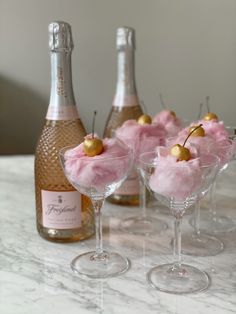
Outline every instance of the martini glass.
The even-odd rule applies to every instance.
[[[73,147],[65,147],[60,152],[61,163],[65,174],[70,183],[81,193],[89,197],[93,205],[95,219],[96,241],[96,248],[94,251],[86,252],[74,258],[71,263],[71,268],[75,273],[92,278],[105,278],[120,275],[129,269],[130,263],[128,259],[115,252],[109,252],[103,249],[102,232],[102,227],[101,210],[105,199],[115,191],[122,183],[125,179],[132,163],[132,154],[128,146],[117,139],[110,139],[110,141],[117,141],[123,148],[122,152],[118,156],[114,155],[103,157],[103,154],[92,157],[84,156],[79,156],[73,153]]]
[[[176,294],[186,294],[205,290],[209,285],[209,278],[206,273],[190,265],[183,264],[181,254],[181,224],[183,215],[188,208],[196,203],[201,196],[206,194],[214,179],[216,170],[218,165],[213,158],[213,160],[207,155],[185,162],[167,163],[155,152],[141,154],[140,158],[139,167],[145,183],[153,192],[156,198],[169,207],[172,215],[174,216],[174,252],[175,262],[156,266],[147,273],[147,281],[153,287],[161,291]],[[189,170],[195,168],[194,173]],[[194,167],[197,163],[197,168]]]
[[[139,139],[129,139],[128,144],[131,148],[133,152],[134,156],[133,166],[138,173],[139,183],[139,195],[140,211],[139,215],[130,217],[122,221],[120,226],[122,230],[126,232],[131,234],[142,235],[147,236],[153,234],[158,234],[162,232],[168,228],[168,225],[162,220],[147,214],[147,190],[142,177],[138,169],[138,159],[141,154],[145,152],[152,151],[153,149],[161,144],[165,143],[165,139],[160,138],[152,136],[146,136],[142,141],[142,143],[139,143]]]
[[[228,163],[235,157],[235,143],[236,143],[234,135],[229,135],[229,139],[225,141],[220,141],[214,147],[213,145],[208,149],[213,153],[217,154],[220,160],[220,163],[217,175],[211,187],[210,193],[210,209],[206,210],[201,213],[200,228],[203,232],[210,234],[218,234],[224,232],[229,232],[235,230],[236,226],[232,219],[228,217],[218,214],[218,210],[215,195],[215,188],[217,180],[220,176],[223,171],[228,167]],[[194,227],[194,218],[190,219],[190,224]]]

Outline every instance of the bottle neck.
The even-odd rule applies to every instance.
[[[50,102],[47,115],[47,119],[54,120],[67,120],[79,118],[76,107],[75,102],[72,83],[71,62],[71,53],[59,52],[51,52],[51,83]]]
[[[117,78],[116,92],[114,97],[113,106],[125,107],[128,106],[138,106],[138,99],[135,80],[134,54],[134,50],[129,48],[123,49],[118,52]]]

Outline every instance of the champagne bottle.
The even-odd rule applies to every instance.
[[[71,65],[71,53],[73,48],[73,44],[70,24],[63,22],[54,22],[49,25],[49,44],[51,59],[51,87],[50,102],[46,117],[46,121],[37,145],[35,155],[35,181],[36,203],[37,228],[40,235],[47,240],[58,242],[71,242],[81,240],[91,236],[94,232],[94,222],[92,206],[88,198],[82,195],[71,186],[64,174],[59,159],[59,152],[62,147],[73,145],[77,145],[82,142],[86,133],[83,124],[79,118],[74,96],[72,84]]]
[[[123,122],[129,119],[138,119],[142,114],[142,110],[139,101],[135,82],[134,53],[135,48],[134,37],[134,30],[129,27],[122,27],[117,29],[117,40],[116,44],[118,53],[118,64],[116,92],[114,98],[112,108],[107,120],[104,132],[104,137],[111,137],[116,129],[123,124]],[[134,170],[131,174],[117,191],[107,199],[111,202],[122,205],[138,205],[139,201],[139,184],[137,174]]]

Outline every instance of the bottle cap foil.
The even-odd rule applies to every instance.
[[[132,49],[135,49],[135,30],[129,27],[119,27],[117,30],[116,45],[117,49],[128,47]]]
[[[73,47],[74,47],[73,42],[71,30],[71,26],[67,23],[62,21],[57,21],[50,23],[48,28],[49,32],[49,47],[50,51],[65,52],[67,52],[72,51]]]

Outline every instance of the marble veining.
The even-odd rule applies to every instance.
[[[172,218],[150,206],[148,214],[159,216],[168,223],[169,229],[157,236],[143,237],[125,234],[119,230],[119,224],[122,219],[138,213],[139,209],[115,206],[107,203],[104,210],[104,246],[119,251],[130,259],[132,264],[130,270],[122,276],[105,280],[88,280],[82,279],[72,273],[69,263],[77,254],[94,248],[95,243],[94,238],[78,243],[68,244],[56,244],[48,242],[39,237],[36,230],[35,221],[34,187],[33,178],[33,156],[1,156],[0,161],[0,305],[0,314],[42,314],[54,313],[87,314],[95,313],[116,314],[122,313],[129,314],[138,313],[147,314],[151,313],[172,314],[225,314],[236,313],[236,231],[219,235],[225,244],[225,251],[217,256],[209,257],[194,257],[184,256],[184,261],[208,272],[211,277],[211,286],[206,292],[184,296],[177,296],[159,292],[148,286],[146,279],[146,272],[153,266],[158,264],[172,261],[172,252],[170,246],[172,234]],[[234,219],[236,224],[236,164],[234,160],[218,180],[217,187],[217,198],[224,214]],[[189,215],[184,217],[183,231],[191,228],[188,223]]]

